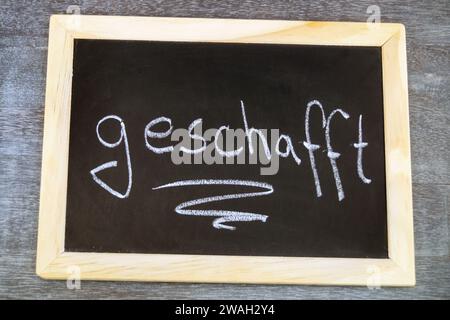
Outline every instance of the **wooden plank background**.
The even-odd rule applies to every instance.
[[[449,114],[450,96],[449,88],[450,5],[448,0],[432,1],[345,1],[243,0],[221,1],[192,0],[118,1],[105,0],[37,1],[0,0],[0,298],[137,298],[160,299],[170,298],[217,299],[313,299],[366,298],[373,299],[432,298],[437,299],[450,298],[450,214],[449,210],[450,192],[449,164],[450,160]],[[413,181],[417,283],[416,288],[389,288],[383,289],[294,286],[140,283],[100,282],[81,282],[81,290],[68,290],[64,281],[43,281],[35,275],[36,238],[37,234],[45,81],[49,15],[66,12],[69,5],[78,5],[83,14],[162,16],[346,21],[367,21],[366,9],[375,4],[381,8],[381,22],[400,22],[406,25],[408,62]]]

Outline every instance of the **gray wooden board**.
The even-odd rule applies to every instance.
[[[206,1],[193,0],[118,1],[30,1],[0,0],[0,298],[140,298],[163,299],[169,298],[262,299],[334,299],[385,298],[389,299],[450,298],[450,209],[450,179],[449,94],[450,4],[448,0],[428,2],[420,1],[379,1],[382,22],[400,22],[406,25],[407,42],[412,153],[417,283],[416,288],[385,288],[374,290],[363,288],[197,284],[82,282],[80,290],[68,290],[64,281],[43,281],[34,274],[35,264],[43,122],[48,26],[49,15],[65,13],[69,5],[80,5],[81,13],[89,14],[273,19],[349,21],[367,21],[366,10],[374,1],[290,1],[286,0]]]

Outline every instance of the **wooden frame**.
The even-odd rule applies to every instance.
[[[251,283],[343,285],[414,286],[415,280],[413,226],[408,104],[405,32],[402,24],[372,24],[364,23],[207,19],[125,17],[66,15],[53,15],[50,21],[41,188],[36,273],[44,279],[67,279],[69,266],[79,266],[81,280],[108,280]],[[65,252],[64,247],[65,220],[68,162],[73,44],[75,38],[183,41],[304,44],[358,46],[374,46],[382,48],[386,171],[388,224],[388,259],[265,257],[190,255],[86,253]]]

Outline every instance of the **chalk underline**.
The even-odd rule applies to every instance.
[[[247,180],[225,179],[199,179],[197,180],[183,180],[173,182],[152,188],[152,190],[156,190],[168,188],[203,185],[226,185],[254,187],[265,189],[265,191],[229,194],[206,197],[192,200],[181,203],[175,208],[175,212],[181,215],[200,216],[206,216],[217,217],[212,224],[216,229],[222,229],[235,230],[235,227],[225,223],[234,222],[244,222],[257,221],[266,222],[268,216],[259,213],[238,211],[224,210],[217,210],[209,209],[205,210],[191,209],[186,208],[207,203],[218,202],[226,200],[264,196],[273,193],[274,190],[272,185],[262,182]]]

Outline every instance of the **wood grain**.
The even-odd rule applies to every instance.
[[[366,9],[374,1],[334,1],[229,1],[225,2],[205,1],[82,1],[63,1],[27,2],[7,0],[2,1],[0,15],[0,255],[0,298],[155,298],[215,298],[220,299],[277,298],[281,299],[294,298],[354,299],[359,298],[384,299],[450,298],[450,265],[449,246],[450,202],[449,147],[449,91],[450,8],[446,0],[430,3],[418,1],[385,1],[380,4],[383,22],[400,22],[406,25],[407,42],[413,182],[413,194],[415,221],[417,283],[415,288],[370,290],[363,288],[284,286],[121,283],[103,282],[83,282],[81,290],[68,290],[64,282],[40,280],[35,274],[35,257],[41,158],[48,22],[50,14],[64,13],[68,5],[79,3],[84,14],[106,14],[164,16],[217,17],[346,21],[363,21],[367,19]]]

